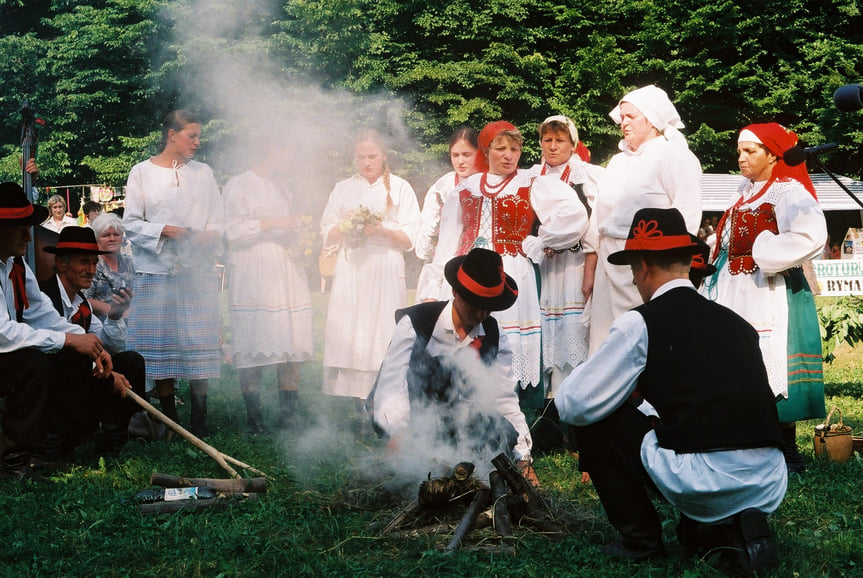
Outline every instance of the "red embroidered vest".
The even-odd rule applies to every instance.
[[[530,186],[517,189],[516,194],[489,196],[492,214],[490,248],[501,255],[523,255],[520,242],[530,234],[536,217],[530,202]],[[462,231],[457,255],[465,255],[473,248],[479,234],[482,217],[483,195],[473,195],[467,188],[458,192],[462,210]]]
[[[728,219],[730,228],[728,252],[728,263],[730,272],[733,276],[741,273],[750,274],[759,268],[752,258],[752,248],[757,235],[764,231],[769,231],[778,235],[778,227],[773,205],[769,203],[764,203],[753,209],[732,209]]]

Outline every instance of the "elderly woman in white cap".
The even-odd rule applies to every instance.
[[[615,317],[642,303],[641,298],[633,285],[630,272],[607,264],[607,256],[623,247],[633,215],[641,208],[675,208],[680,211],[690,232],[697,232],[702,214],[700,183],[701,167],[679,130],[684,126],[676,109],[663,90],[651,84],[628,93],[609,114],[621,127],[623,138],[619,145],[621,151],[612,158],[600,183],[586,245],[596,252],[587,255],[584,279],[584,295],[591,298],[585,317],[589,317],[591,353],[605,338]]]

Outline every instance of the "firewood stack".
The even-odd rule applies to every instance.
[[[548,508],[534,489],[505,454],[500,454],[490,461],[495,468],[489,475],[488,485],[473,476],[474,464],[463,462],[454,467],[451,477],[431,478],[421,483],[417,499],[406,508],[383,529],[381,534],[389,533],[402,525],[410,515],[422,509],[434,509],[457,503],[469,501],[467,508],[446,548],[447,551],[453,551],[463,546],[468,535],[476,527],[478,519],[490,509],[488,516],[493,522],[496,535],[500,536],[504,549],[511,549],[513,542],[513,525],[529,525],[543,533],[556,534],[562,532],[554,522]]]

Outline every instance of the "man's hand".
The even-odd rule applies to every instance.
[[[540,484],[532,465],[532,460],[528,459],[524,459],[516,461],[516,468],[532,488],[540,488]]]
[[[100,354],[94,361],[93,374],[95,378],[102,379],[107,378],[113,372],[113,363],[110,354],[103,350]]]
[[[103,344],[95,334],[83,334],[67,333],[65,336],[64,348],[68,348],[78,353],[86,356],[95,361],[103,353],[104,349]]]
[[[115,372],[111,372],[113,379],[113,388],[115,392],[125,399],[126,395],[126,391],[133,389],[130,383],[125,376],[119,373]]]

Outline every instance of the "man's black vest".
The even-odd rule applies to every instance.
[[[638,391],[658,410],[661,421],[655,428],[660,446],[680,452],[695,452],[762,447],[783,447],[774,396],[770,388],[759,345],[759,336],[750,324],[731,310],[708,300],[690,288],[681,287],[673,289],[636,309],[645,319],[649,338],[646,368],[638,380]]]
[[[55,308],[61,316],[65,318],[65,313],[61,296],[59,282],[56,276],[51,277],[39,283],[40,290],[50,298]],[[83,327],[85,332],[89,331],[92,319],[92,310],[86,297],[80,291],[78,294],[83,300],[82,304],[79,308],[79,318],[71,321]]]
[[[439,317],[446,305],[446,301],[422,303],[395,311],[396,323],[404,316],[408,316],[417,335],[411,354],[407,376],[408,387],[411,403],[421,400],[432,401],[447,404],[454,402],[461,396],[470,395],[463,389],[465,384],[457,373],[458,369],[451,363],[447,363],[445,359],[433,357],[427,350],[427,345]],[[485,334],[479,349],[480,358],[487,365],[491,365],[497,356],[499,345],[499,330],[497,321],[490,316],[482,323]]]

